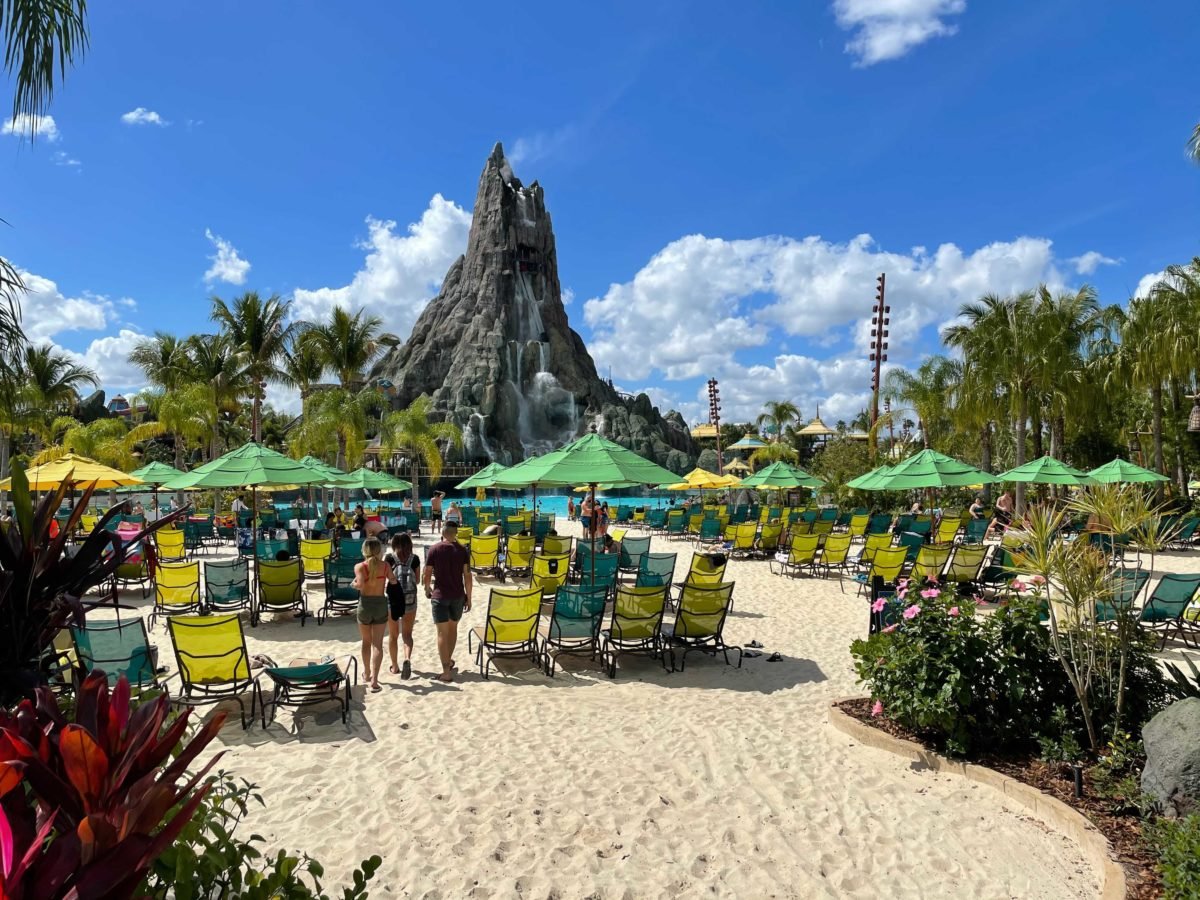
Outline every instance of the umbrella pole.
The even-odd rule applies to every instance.
[[[591,551],[589,555],[591,570],[590,584],[594,590],[595,585],[595,554],[596,550],[594,540],[594,530],[592,527],[596,520],[595,491],[596,487],[596,483],[589,483],[589,491],[591,515],[589,522],[589,535]]]

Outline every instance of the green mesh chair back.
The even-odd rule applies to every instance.
[[[275,561],[280,552],[289,550],[287,539],[258,539],[255,544],[255,554],[257,559],[261,561]]]
[[[966,522],[963,539],[964,543],[976,544],[980,544],[984,541],[990,522],[986,519],[971,519]]]
[[[979,573],[978,581],[983,585],[995,588],[1007,585],[1017,576],[1013,570],[1015,563],[1011,552],[1007,548],[999,547],[994,551],[990,560]]]
[[[365,538],[350,538],[346,537],[339,539],[337,557],[342,560],[350,560],[356,563],[363,559],[362,549]]]
[[[479,525],[479,520],[478,511],[473,507],[466,507],[461,510],[461,524],[472,529],[477,529]]]
[[[907,531],[911,531],[915,518],[914,516],[907,514],[902,514],[896,517],[894,529],[897,533],[902,533]]]
[[[652,529],[661,529],[665,527],[667,521],[668,511],[660,508],[646,511],[645,520],[646,526]]]
[[[1149,573],[1139,568],[1119,568],[1109,574],[1106,587],[1110,595],[1107,599],[1098,600],[1095,605],[1095,616],[1097,621],[1113,621],[1120,615],[1127,613],[1132,609],[1137,597],[1149,579]]]
[[[618,555],[609,553],[599,553],[588,556],[580,565],[580,585],[584,587],[599,587],[611,591],[616,585],[618,569]]]
[[[924,538],[929,538],[932,532],[932,521],[926,518],[917,517],[907,530],[910,533],[921,535]]]
[[[344,604],[356,604],[360,596],[359,590],[354,587],[355,576],[355,568],[360,560],[356,561],[351,559],[339,559],[329,562],[326,567],[324,575],[326,598],[338,601]]]
[[[504,534],[509,537],[518,536],[525,528],[525,522],[524,517],[517,515],[506,517],[503,524]]]
[[[899,546],[906,549],[908,562],[915,562],[921,548],[925,546],[925,537],[913,531],[908,531],[900,534],[897,542]]]
[[[570,568],[570,560],[568,554],[553,554],[534,554],[531,563],[531,588],[539,588],[544,596],[554,596],[559,588],[566,583]]]
[[[802,511],[801,516],[801,520],[810,524],[816,522],[818,517],[818,510],[811,510],[807,509]]]
[[[704,518],[699,524],[698,533],[698,541],[703,542],[714,542],[721,538],[721,534],[722,528],[720,519],[716,518]]]
[[[650,536],[636,537],[626,535],[620,543],[619,564],[620,570],[635,572],[639,570],[642,558],[649,550],[651,543]]]
[[[819,520],[834,523],[838,520],[839,510],[835,507],[827,507],[821,509],[819,512]]]
[[[672,582],[677,558],[677,553],[649,553],[642,554],[636,582],[638,587],[649,587],[670,586]]]
[[[608,592],[604,587],[586,587],[578,585],[563,585],[557,592],[547,632],[549,641],[556,644],[564,641],[583,642],[594,642],[600,629],[605,611]]]
[[[553,515],[539,515],[533,522],[533,534],[537,543],[541,544],[554,527],[554,519]]]
[[[249,565],[246,559],[240,559],[206,562],[204,566],[204,604],[207,609],[225,612],[246,608],[250,605],[250,588]]]
[[[143,617],[135,616],[122,621],[90,618],[84,627],[71,626],[70,632],[79,665],[88,673],[98,670],[104,671],[110,685],[115,683],[121,675],[125,675],[130,684],[135,687],[153,684],[156,678],[151,651]]]
[[[885,514],[874,514],[869,517],[867,533],[880,533],[890,531],[892,526],[892,516]]]
[[[1180,619],[1200,590],[1200,574],[1164,574],[1158,583],[1144,605],[1139,618],[1145,623],[1163,623]]]

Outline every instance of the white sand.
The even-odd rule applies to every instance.
[[[826,708],[832,698],[862,693],[853,676],[847,645],[866,630],[867,608],[849,583],[843,595],[834,580],[772,577],[765,561],[731,561],[726,578],[736,581],[735,609],[725,633],[732,644],[760,640],[766,651],[737,669],[693,652],[684,673],[667,674],[651,659],[624,657],[615,682],[584,660],[550,678],[522,662],[508,663],[486,683],[474,671],[465,649],[466,628],[483,622],[487,590],[476,590],[477,607],[464,618],[458,661],[464,673],[455,686],[436,685],[429,676],[437,669],[433,627],[425,600],[418,607],[413,680],[387,675],[380,695],[357,690],[348,728],[328,705],[298,714],[284,709],[265,732],[259,724],[244,733],[233,714],[216,741],[227,750],[222,766],[261,785],[268,806],[253,811],[244,828],[262,833],[271,845],[306,850],[325,863],[330,878],[344,878],[362,858],[378,852],[384,859],[371,896],[428,898],[863,897],[1075,898],[1097,896],[1098,876],[1074,845],[1005,803],[997,791],[917,769],[898,757],[858,745],[826,724]],[[357,652],[360,643],[352,616],[320,625],[281,618],[247,630],[250,653],[265,652],[277,660]],[[691,560],[691,545],[655,537],[652,550],[677,550],[680,576]],[[1159,569],[1196,569],[1195,554],[1159,559]],[[151,636],[174,667],[162,625]],[[310,586],[314,609],[321,591]],[[774,649],[785,659],[766,662]]]

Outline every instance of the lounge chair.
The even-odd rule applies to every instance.
[[[540,651],[545,673],[553,678],[558,655],[566,654],[575,655],[586,652],[593,660],[599,647],[599,634],[606,606],[608,591],[604,586],[588,587],[577,585],[563,585],[558,590],[548,622],[540,627],[541,646]]]
[[[847,567],[850,563],[849,554],[852,538],[851,533],[828,535],[823,545],[819,556],[812,565],[813,570],[822,569],[826,578],[832,574],[833,570],[838,570],[839,576],[846,571]]]
[[[925,537],[915,532],[908,531],[900,534],[897,541],[898,546],[905,548],[907,555],[906,559],[909,564],[914,564],[920,551],[925,545]]]
[[[102,620],[91,617],[84,626],[70,626],[70,633],[75,659],[86,674],[100,669],[106,674],[109,684],[113,685],[122,674],[136,691],[160,687],[160,678],[155,669],[154,654],[149,643],[144,619],[140,616],[132,616],[123,620]]]
[[[494,574],[499,565],[500,534],[495,534],[489,535],[480,535],[473,537],[470,546],[470,555],[469,562],[471,570],[483,574]]]
[[[618,657],[627,653],[646,653],[661,661],[665,669],[669,670],[663,651],[662,625],[666,604],[667,588],[618,585],[616,591],[609,627],[601,631],[602,645],[601,651],[606,661],[609,677],[615,679]]]
[[[982,544],[987,534],[988,528],[990,523],[990,519],[971,519],[967,521],[962,538],[962,543],[971,544]]]
[[[1200,635],[1200,622],[1185,617],[1200,590],[1200,575],[1165,574],[1160,580],[1143,606],[1138,619],[1139,625],[1144,629],[1161,635],[1159,650],[1163,649],[1173,630],[1187,646],[1190,636],[1194,639]]]
[[[256,539],[254,547],[254,554],[256,559],[262,561],[275,561],[281,552],[290,552],[288,541],[285,539]]]
[[[324,579],[325,595],[323,607],[316,612],[317,624],[323,625],[331,613],[349,613],[357,610],[360,593],[354,585],[356,567],[358,562],[352,559],[329,560],[325,565]]]
[[[818,535],[829,535],[833,533],[835,521],[825,519],[812,522],[812,533]]]
[[[606,553],[599,553],[587,557],[580,565],[579,572],[579,585],[584,588],[593,586],[602,587],[611,594],[617,583],[618,558],[616,554]]]
[[[677,557],[677,553],[646,553],[642,555],[636,581],[636,585],[640,587],[652,587],[665,586],[669,589],[673,580]]]
[[[346,537],[339,539],[337,547],[337,559],[342,560],[348,560],[356,563],[363,560],[363,556],[362,549],[365,538],[352,538]]]
[[[541,612],[542,592],[540,586],[527,589],[507,590],[493,588],[490,593],[484,626],[474,627],[468,634],[468,652],[474,654],[484,680],[488,678],[492,659],[499,657],[529,657],[535,665],[539,664],[538,629]],[[472,649],[472,641],[479,643],[477,648]]]
[[[560,587],[566,583],[570,569],[570,558],[565,554],[544,554],[540,553],[533,556],[531,563],[531,579],[530,588],[538,588],[542,593],[543,597],[554,597]]]
[[[708,586],[722,582],[727,563],[727,557],[723,554],[716,554],[695,552],[692,557],[684,583]]]
[[[1197,538],[1196,533],[1197,529],[1200,524],[1200,517],[1190,517],[1182,522],[1177,532],[1168,543],[1169,549],[1184,550],[1192,548]]]
[[[505,571],[510,575],[518,575],[529,576],[531,572],[532,560],[535,550],[535,541],[533,535],[516,535],[508,538],[505,557]]]
[[[944,580],[954,585],[977,582],[989,548],[981,544],[960,544],[956,546],[944,573]]]
[[[171,616],[197,612],[200,607],[200,564],[196,562],[176,562],[174,563],[161,563],[155,568],[154,585],[155,600],[150,619],[151,629],[159,616]]]
[[[182,531],[184,538],[185,550],[190,553],[199,553],[206,552],[205,534],[199,522],[184,520],[182,523]]]
[[[565,554],[570,556],[572,552],[574,539],[570,536],[558,535],[547,535],[544,539],[542,545],[542,552],[548,555],[560,555]]]
[[[906,548],[899,547],[882,548],[875,551],[868,572],[854,575],[854,580],[859,584],[860,594],[869,592],[876,576],[882,578],[884,586],[893,585],[899,577],[906,563],[907,555]]]
[[[167,625],[177,659],[177,672],[170,677],[179,676],[181,683],[180,692],[171,700],[175,705],[198,706],[233,699],[240,707],[243,730],[247,727],[246,711],[241,695],[253,689],[254,683],[240,619],[235,615],[223,616],[189,616],[168,618]],[[251,717],[254,712],[252,695]]]
[[[977,582],[982,589],[990,590],[997,596],[1011,594],[1011,583],[1017,578],[1017,574],[1014,570],[1016,564],[1010,551],[1002,547],[996,547],[993,551],[991,557],[982,567],[977,578]]]
[[[158,560],[165,562],[174,562],[186,559],[185,538],[184,532],[175,528],[165,527],[155,532],[154,539]]]
[[[124,559],[116,568],[114,575],[114,582],[118,588],[138,587],[143,599],[147,598],[151,591],[150,563],[147,555],[151,552],[149,545],[138,541],[130,544],[126,549],[126,554]]]
[[[870,516],[866,514],[853,514],[848,525],[848,532],[852,539],[857,538],[863,538],[867,531],[870,521]]]
[[[727,666],[729,662],[728,651],[735,650],[738,655],[737,668],[741,667],[742,651],[739,647],[726,644],[723,639],[723,628],[732,602],[733,582],[712,586],[684,585],[678,601],[678,611],[674,622],[662,627],[664,646],[669,649],[671,670],[675,670],[676,648],[681,648],[679,671],[684,671],[687,653],[699,650],[714,656],[718,652],[722,652]]]
[[[916,580],[928,578],[939,579],[951,553],[952,545],[931,545],[920,546],[909,576]]]
[[[874,514],[869,517],[867,532],[868,534],[875,533],[891,532],[893,527],[893,519],[891,515],[885,514]]]
[[[620,548],[618,569],[622,572],[635,573],[639,571],[642,557],[649,551],[651,543],[651,536],[637,537],[623,536],[620,541]]]
[[[762,524],[760,532],[755,547],[755,553],[764,558],[771,558],[778,550],[781,536],[783,529],[782,523],[777,522],[773,524]]]
[[[732,536],[731,545],[728,549],[729,554],[736,557],[744,557],[754,553],[758,527],[757,522],[744,522],[727,528],[725,537],[728,543]],[[729,534],[732,528],[732,535]]]
[[[205,614],[224,613],[248,610],[251,605],[249,566],[245,559],[235,559],[205,562],[204,570],[203,610]]]
[[[299,543],[299,551],[304,577],[309,578],[323,578],[326,563],[332,556],[333,544],[331,539],[302,539]]]
[[[1109,572],[1107,589],[1111,595],[1110,599],[1102,599],[1095,602],[1094,618],[1097,623],[1115,624],[1120,617],[1131,613],[1137,598],[1148,581],[1149,577],[1148,571],[1138,568],[1119,568]]]
[[[800,570],[813,565],[819,546],[821,536],[814,534],[798,534],[792,538],[786,561],[771,560],[769,566],[773,574],[785,574],[794,577],[799,574]]]
[[[261,719],[264,730],[268,725],[268,714],[281,706],[297,708],[333,701],[338,704],[343,724],[347,723],[351,697],[351,687],[358,682],[358,662],[355,656],[346,656],[343,662],[310,663],[285,667],[266,667],[261,674],[272,682],[272,691],[268,697],[262,690],[261,677],[254,680],[254,691],[261,714]]]
[[[261,561],[257,564],[256,575],[257,589],[251,609],[251,624],[254,628],[261,621],[263,613],[297,612],[303,626],[308,615],[307,594],[304,588],[304,575],[300,560],[293,559],[285,561]]]
[[[943,544],[953,543],[963,523],[960,518],[943,515],[939,522],[933,539],[934,543]]]
[[[519,515],[513,515],[505,518],[503,525],[503,531],[505,536],[510,538],[520,535],[521,532],[526,529],[526,522],[524,517]]]

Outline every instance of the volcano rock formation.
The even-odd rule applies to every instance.
[[[442,417],[462,427],[467,459],[489,459],[506,464],[555,448],[595,427],[597,432],[677,472],[690,469],[698,452],[681,417],[673,411],[662,417],[645,394],[625,399],[600,377],[582,339],[570,328],[561,298],[554,233],[541,186],[536,182],[526,187],[516,178],[497,143],[480,177],[467,250],[448,270],[440,293],[419,316],[408,341],[391,353],[383,368],[395,384],[395,402],[405,406],[422,394],[429,394]]]

